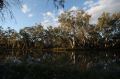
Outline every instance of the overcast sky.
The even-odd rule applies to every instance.
[[[71,10],[84,9],[88,14],[92,15],[90,22],[91,23],[96,23],[98,17],[104,12],[109,12],[111,13],[120,12],[120,0],[66,0],[65,4],[65,8],[63,9],[61,9],[61,8],[57,10],[53,4],[52,0],[49,0],[49,3],[48,0],[22,0],[21,7],[14,6],[12,7],[11,8],[13,12],[15,19],[12,20],[7,17],[9,16],[5,17],[8,18],[3,22],[0,21],[0,25],[4,27],[4,28],[9,27],[13,28],[18,31],[23,28],[26,27],[28,27],[36,24],[40,24],[40,23],[44,25],[45,27],[45,28],[50,25],[57,26],[57,20],[58,20],[57,16],[59,16],[63,11],[64,10]]]

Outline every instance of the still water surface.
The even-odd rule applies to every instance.
[[[44,51],[36,50],[32,51],[31,49],[31,51],[13,50],[8,50],[0,52],[0,63],[9,63],[18,64],[22,63],[33,64],[40,64],[61,65],[75,65],[81,69],[81,70],[85,70],[93,68],[99,70],[115,71],[119,71],[120,73],[120,50],[106,50],[100,51],[94,50],[90,50],[84,51],[86,50],[78,51],[55,51],[57,52],[49,51]]]

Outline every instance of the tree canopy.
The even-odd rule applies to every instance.
[[[119,18],[120,13],[116,13],[111,15],[108,14],[110,13],[104,13],[100,16],[96,25],[89,24],[90,15],[86,14],[84,11],[79,10],[75,11],[67,11],[60,15],[59,18],[59,23],[60,23],[59,27],[57,27],[51,26],[46,29],[45,30],[43,25],[37,25],[29,27],[26,27],[20,30],[20,32],[16,32],[15,30],[10,28],[10,27],[6,30],[4,30],[1,26],[0,31],[0,44],[1,48],[12,48],[23,49],[44,48],[57,48],[55,47],[62,48],[108,48],[113,47],[118,48],[120,43],[120,21],[120,16]],[[67,27],[67,31],[66,29]]]

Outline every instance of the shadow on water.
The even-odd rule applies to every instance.
[[[14,66],[16,69],[21,67],[22,69],[26,70],[25,72],[29,73],[27,72],[34,70],[34,66],[36,69],[38,66],[38,70],[40,69],[41,72],[35,71],[37,72],[32,74],[38,74],[42,73],[41,69],[45,69],[46,73],[46,74],[50,73],[52,74],[56,74],[56,76],[59,76],[54,79],[58,79],[62,78],[67,79],[69,78],[72,79],[72,77],[77,79],[79,79],[79,77],[82,77],[82,79],[92,79],[92,78],[103,79],[109,78],[112,79],[119,79],[120,71],[120,50],[115,50],[111,51],[107,50],[101,51],[93,51],[95,50],[87,51],[64,51],[60,52],[44,51],[36,50],[32,51],[32,50],[27,51],[19,50],[8,50],[4,51],[0,51],[0,61],[1,65],[0,66],[5,65],[7,64],[8,69],[10,69],[12,67],[14,71]],[[72,74],[72,76],[71,78],[69,76],[65,78],[65,73],[69,75]],[[29,71],[28,67],[32,68]],[[44,79],[48,79],[46,78],[41,78]],[[95,73],[96,75],[96,76],[94,75]],[[47,75],[49,77],[49,78],[51,77]],[[63,77],[60,76],[64,75],[63,76]],[[27,66],[27,70],[26,68]],[[35,78],[37,79],[37,77]],[[31,77],[30,79],[32,79]],[[34,77],[33,79],[35,79]],[[19,72],[19,69],[18,70]],[[52,77],[53,79],[53,76]],[[87,77],[88,75],[88,78]]]

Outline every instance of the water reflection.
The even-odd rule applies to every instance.
[[[110,50],[104,51],[64,51],[60,52],[44,51],[37,50],[31,51],[32,50],[27,51],[17,50],[8,50],[0,52],[0,62],[3,63],[11,63],[18,64],[22,63],[33,64],[45,64],[62,65],[69,65],[67,64],[75,65],[82,70],[87,70],[93,68],[99,70],[109,70],[107,71],[111,70],[120,71],[120,50],[108,51]]]

